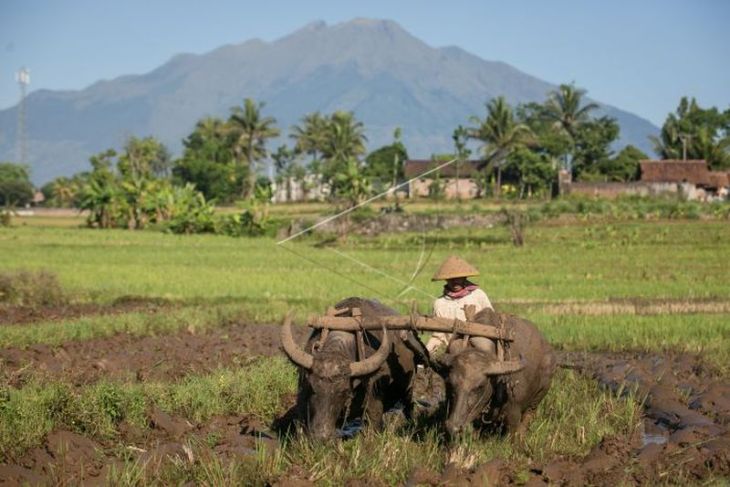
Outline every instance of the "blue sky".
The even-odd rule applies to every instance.
[[[730,97],[730,0],[611,0],[515,0],[511,1],[457,0],[446,2],[407,0],[371,0],[364,2],[325,0],[252,2],[248,1],[96,0],[0,0],[0,109],[16,104],[20,93],[13,74],[23,65],[31,70],[31,89],[81,89],[98,80],[150,71],[179,52],[203,53],[225,44],[238,43],[256,37],[270,42],[312,21],[321,19],[330,24],[361,17],[391,19],[431,46],[456,45],[487,60],[501,60],[550,83],[573,82],[589,91],[591,97],[643,116],[659,126],[683,94],[695,96],[701,104],[729,108]]]

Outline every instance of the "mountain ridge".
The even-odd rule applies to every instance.
[[[485,116],[484,104],[494,96],[504,95],[511,104],[541,100],[556,86],[515,68],[505,62],[485,60],[457,46],[431,47],[391,20],[357,19],[330,25],[318,20],[270,42],[252,38],[237,44],[227,44],[202,54],[180,53],[147,73],[122,75],[109,80],[100,80],[81,90],[37,90],[26,99],[30,161],[34,183],[88,169],[88,156],[110,147],[119,149],[127,137],[154,135],[178,155],[182,140],[204,116],[227,117],[232,106],[240,105],[246,96],[265,102],[264,113],[277,118],[277,124],[285,134],[305,113],[350,110],[365,124],[369,151],[391,141],[394,127],[403,128],[403,139],[412,157],[427,158],[432,153],[452,151],[451,133],[458,124],[467,124],[469,115]],[[659,131],[645,119],[600,102],[603,113],[616,117],[622,128],[621,144],[632,143],[646,151],[651,149],[646,136]],[[0,160],[14,160],[17,106],[0,111]]]

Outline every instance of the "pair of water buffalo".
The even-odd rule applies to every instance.
[[[417,366],[421,362],[430,363],[446,382],[448,416],[444,426],[449,437],[456,437],[468,424],[480,429],[488,427],[512,434],[524,431],[535,409],[548,390],[555,367],[555,358],[550,347],[533,324],[515,317],[508,317],[506,325],[515,331],[515,339],[510,346],[510,355],[523,359],[525,367],[515,372],[505,374],[494,353],[476,348],[462,337],[455,337],[443,359],[431,362],[425,349],[413,331],[387,331],[366,333],[364,360],[357,360],[358,346],[354,333],[331,330],[323,341],[318,330],[313,331],[304,349],[295,344],[288,319],[282,328],[282,345],[289,358],[300,367],[299,391],[296,409],[310,436],[319,440],[335,437],[337,426],[352,418],[366,418],[372,426],[381,426],[383,413],[399,403],[403,404],[406,417],[410,417],[413,410],[412,388]],[[377,302],[360,298],[349,298],[337,304],[335,308],[360,308],[363,316],[396,315],[395,311]],[[483,322],[490,317],[488,310],[476,315],[474,321]]]

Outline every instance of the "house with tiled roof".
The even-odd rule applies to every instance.
[[[432,185],[439,185],[441,194],[447,199],[469,199],[477,197],[481,191],[476,181],[481,172],[484,162],[477,160],[466,160],[461,162],[444,165],[447,161],[443,161],[427,159],[428,160],[405,160],[404,165],[404,177],[409,181],[408,190],[409,197],[428,197],[436,187]]]
[[[640,160],[640,167],[641,176],[639,181],[627,183],[593,183],[569,182],[566,187],[566,193],[587,195],[597,197],[615,197],[621,195],[632,195],[649,196],[665,194],[675,194],[691,200],[701,200],[726,199],[730,188],[730,174],[726,171],[710,171],[705,160]]]
[[[641,182],[653,185],[658,188],[662,187],[675,188],[691,199],[706,199],[719,196],[725,198],[730,184],[730,179],[727,171],[711,171],[705,160],[641,160],[640,164],[641,172]]]

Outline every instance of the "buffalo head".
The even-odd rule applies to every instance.
[[[437,370],[446,379],[448,407],[448,418],[445,424],[447,434],[452,438],[456,437],[486,411],[488,410],[492,401],[502,399],[497,396],[502,392],[497,379],[501,376],[519,371],[524,365],[518,362],[499,362],[494,353],[467,346],[456,352],[451,352],[441,361]]]
[[[345,414],[353,395],[353,379],[361,378],[377,372],[390,353],[391,343],[387,332],[383,328],[383,338],[377,351],[372,355],[363,360],[353,361],[356,344],[352,333],[331,331],[323,346],[312,353],[308,353],[295,343],[292,336],[290,320],[288,316],[282,326],[281,337],[283,349],[292,362],[302,368],[300,389],[305,391],[304,403],[307,430],[312,437],[319,439],[330,439],[335,435],[338,418]]]

